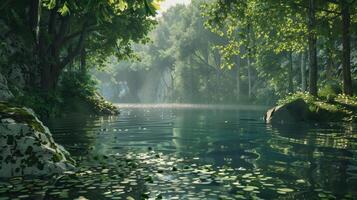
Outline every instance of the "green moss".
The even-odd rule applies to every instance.
[[[52,161],[55,162],[59,162],[64,159],[63,158],[62,154],[56,152],[56,153],[53,154]]]
[[[104,115],[112,115],[119,114],[119,112],[118,108],[111,103],[107,101],[104,100],[104,98],[97,94],[89,94],[91,95],[84,96],[80,96],[70,97],[66,98],[66,102],[63,104],[65,105],[64,110],[66,112],[73,112],[85,114]]]
[[[351,97],[343,95],[336,95],[333,99],[331,95],[330,98],[318,98],[306,93],[299,92],[288,96],[278,102],[278,105],[284,105],[292,102],[298,99],[303,99],[306,104],[307,102],[309,109],[310,113],[309,114],[309,118],[313,121],[343,121],[348,122],[357,120],[357,97]]]
[[[26,110],[22,108],[16,106],[9,103],[4,102],[0,102],[0,114],[1,118],[10,118],[14,120],[18,123],[23,123],[27,124],[33,129],[39,132],[45,132],[45,130],[41,124],[37,121],[33,115]]]
[[[97,95],[89,96],[85,97],[85,101],[90,105],[92,106],[93,111],[97,114],[117,114],[119,113],[118,108],[111,103],[105,100],[103,97],[98,94]]]

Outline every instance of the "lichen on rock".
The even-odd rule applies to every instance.
[[[70,154],[60,145],[54,141],[49,130],[35,115],[31,109],[15,107],[3,102],[0,102],[0,177],[29,176],[49,176],[55,174],[60,174],[66,171],[75,170],[75,161],[70,156]]]

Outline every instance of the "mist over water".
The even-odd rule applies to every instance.
[[[129,104],[117,103],[115,105],[122,109],[131,109],[135,108],[150,109],[191,109],[212,110],[251,110],[251,111],[255,110],[260,111],[268,108],[267,106],[249,105],[233,105],[213,104],[194,104],[174,103],[164,103],[144,104],[146,103]]]

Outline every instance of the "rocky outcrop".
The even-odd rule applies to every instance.
[[[265,116],[265,121],[268,123],[290,123],[308,121],[310,116],[309,106],[305,102],[303,99],[298,99],[284,105],[277,106],[267,111],[266,115]]]
[[[0,101],[6,101],[14,97],[11,91],[9,90],[6,78],[1,74],[0,75]]]
[[[55,174],[59,174],[70,170],[74,170],[75,161],[71,158],[69,153],[60,145],[54,141],[48,128],[44,126],[30,109],[15,107],[3,102],[0,102],[0,177],[27,176],[49,176]]]

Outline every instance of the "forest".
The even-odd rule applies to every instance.
[[[287,4],[282,6],[279,1],[270,3],[245,2],[245,7],[239,7],[236,11],[234,5],[242,5],[241,1],[231,1],[230,5],[221,3],[208,4],[203,1],[193,1],[190,6],[177,6],[165,13],[155,29],[150,33],[151,43],[143,45],[136,45],[135,49],[140,61],[131,61],[119,62],[115,59],[106,63],[107,71],[99,72],[99,80],[114,80],[110,82],[104,81],[101,87],[114,88],[120,81],[126,82],[131,90],[128,94],[128,100],[118,98],[120,91],[108,91],[114,101],[131,101],[138,101],[140,95],[143,102],[180,102],[244,104],[250,102],[261,104],[273,105],[279,99],[296,92],[307,92],[314,96],[331,97],[342,93],[350,96],[355,93],[356,71],[356,15],[355,6],[349,6],[346,21],[342,21],[342,15],[339,4],[329,2],[324,4],[318,3],[319,8],[314,10],[314,18],[308,18],[310,4],[296,3]],[[149,94],[144,93],[149,90]],[[159,73],[160,77],[155,76]]]
[[[357,0],[89,0],[85,1],[53,0],[2,0],[0,4],[0,129],[0,200],[17,199],[196,199],[356,199],[357,170]]]

